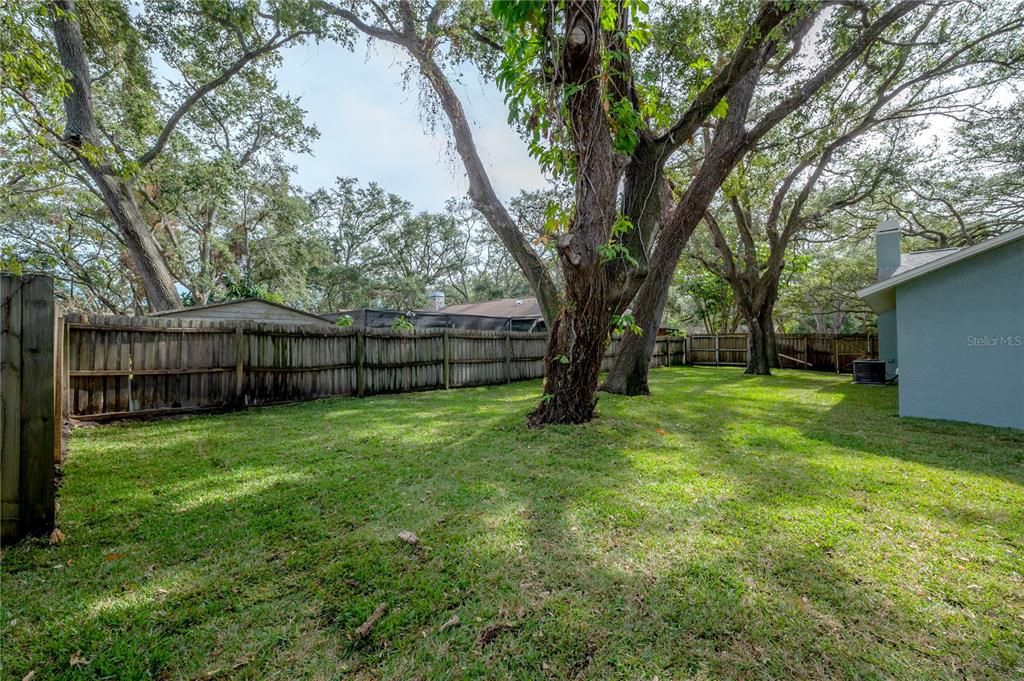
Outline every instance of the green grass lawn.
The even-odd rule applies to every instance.
[[[527,431],[523,419],[537,398],[539,384],[309,403],[240,413],[77,430],[71,438],[58,518],[68,540],[61,546],[26,543],[4,552],[1,621],[3,677],[155,679],[512,678],[742,679],[775,678],[1024,679],[1024,434],[995,428],[897,418],[895,389],[852,385],[849,378],[795,371],[753,379],[731,369],[680,368],[654,371],[651,398],[600,397],[599,418],[587,426]],[[364,640],[352,634],[380,602],[388,611]],[[420,535],[418,548],[396,538],[403,529]],[[455,614],[462,624],[439,630]]]

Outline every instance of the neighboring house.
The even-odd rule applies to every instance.
[[[319,316],[283,305],[256,298],[242,299],[189,307],[183,309],[156,313],[150,315],[156,317],[169,317],[187,319],[200,319],[224,321],[244,320],[248,321],[289,324],[326,325],[326,321]]]
[[[445,305],[443,292],[431,291],[428,295],[428,307],[423,310],[407,311],[391,310],[358,309],[322,314],[323,319],[334,323],[344,314],[353,318],[353,326],[364,328],[391,328],[397,318],[403,317],[417,328],[445,328],[475,330],[506,330],[528,332],[546,332],[546,324],[536,297],[507,298],[473,303]],[[661,326],[659,336],[675,331]]]
[[[899,378],[899,415],[971,422],[1024,429],[1024,229],[1018,229],[969,247],[901,254],[899,224],[890,220],[879,225],[877,237],[878,282],[857,293],[878,314],[879,358],[886,360],[887,376]]]
[[[531,297],[500,299],[480,302],[449,305],[443,306],[440,311],[445,314],[450,315],[487,317],[509,319],[513,330],[540,331],[546,330],[543,314],[536,298]]]
[[[345,314],[353,318],[352,326],[361,328],[392,328],[398,318],[404,318],[416,328],[427,329],[442,328],[495,331],[545,331],[543,316],[529,317],[496,316],[480,314],[453,312],[451,308],[460,306],[449,306],[438,311],[428,310],[402,311],[398,310],[355,309],[323,314],[321,318],[333,324]]]

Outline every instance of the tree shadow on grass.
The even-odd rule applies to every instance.
[[[821,387],[822,392],[836,397],[836,402],[825,418],[809,422],[808,436],[820,441],[862,452],[897,458],[924,465],[997,477],[1019,484],[1024,484],[1024,431],[987,426],[898,416],[896,387],[860,386],[848,381]]]
[[[655,397],[638,401],[604,395],[599,419],[584,427],[526,431],[522,419],[535,398],[535,386],[321,402],[161,424],[116,427],[86,435],[70,463],[63,516],[70,540],[61,548],[21,547],[6,555],[4,569],[26,600],[3,604],[20,618],[9,670],[37,669],[47,677],[191,678],[211,671],[229,678],[428,677],[815,678],[905,676],[994,676],[1013,674],[1015,649],[998,628],[1014,621],[1002,611],[993,626],[969,625],[969,612],[1008,585],[983,563],[970,578],[991,578],[980,595],[954,583],[937,606],[925,596],[906,591],[905,563],[885,555],[885,529],[871,498],[883,491],[894,515],[917,522],[921,509],[900,499],[901,477],[848,445],[845,415],[834,441],[821,440],[838,405],[832,381],[784,375],[773,384],[726,370],[655,372]],[[380,601],[390,609],[364,641],[349,636]],[[406,545],[395,537],[402,528],[417,532],[421,546]],[[79,649],[91,663],[72,671],[67,659]],[[438,632],[454,614],[462,625]],[[972,527],[987,517],[958,518]]]

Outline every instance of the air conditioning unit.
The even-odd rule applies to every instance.
[[[854,383],[863,384],[885,384],[886,370],[886,362],[883,360],[857,360],[853,362],[853,379]]]

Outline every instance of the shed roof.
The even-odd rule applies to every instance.
[[[1024,228],[1018,228],[969,247],[957,249],[942,249],[901,255],[901,264],[891,277],[860,290],[856,293],[877,313],[887,312],[895,307],[895,289],[900,285],[975,256],[1001,247],[1018,240],[1024,238]]]
[[[325,319],[317,315],[289,306],[255,297],[248,297],[239,299],[216,302],[203,305],[192,306],[179,309],[151,313],[150,316],[169,316],[188,317],[189,313],[202,310],[214,310],[218,308],[229,308],[240,305],[256,303],[288,311],[308,318],[308,322],[329,323]]]

